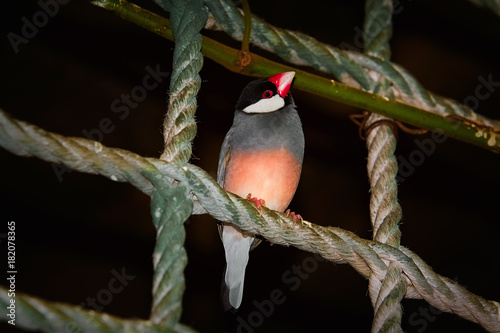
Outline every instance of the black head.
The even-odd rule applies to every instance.
[[[287,72],[275,75],[267,79],[260,79],[250,82],[243,90],[236,105],[236,109],[248,113],[268,113],[276,111],[282,108],[286,103],[285,99],[292,83],[295,72]]]

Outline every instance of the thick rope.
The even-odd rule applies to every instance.
[[[149,161],[134,153],[117,148],[111,149],[104,146],[99,142],[76,137],[68,137],[46,131],[36,126],[23,121],[16,120],[0,108],[0,145],[5,149],[18,156],[34,156],[53,164],[63,164],[69,168],[81,172],[102,175],[114,181],[129,183],[147,195],[151,195],[156,182],[168,183],[172,181],[157,172],[151,177],[152,171],[157,171],[155,167]]]
[[[185,289],[184,270],[187,263],[187,255],[184,247],[185,235],[184,223],[192,213],[193,203],[185,185],[175,184],[176,185],[159,187],[152,193],[151,208],[153,222],[157,230],[157,237],[153,257],[154,274],[152,283],[153,297],[151,319],[153,323],[169,327],[173,326],[179,322],[182,311],[182,300]]]
[[[16,144],[11,141],[11,134],[18,135],[28,128],[41,142],[21,142],[22,148],[14,153],[25,156],[33,154],[54,163],[62,163],[80,171],[103,174],[116,181],[128,181],[152,196],[151,210],[158,233],[153,259],[155,270],[153,281],[153,303],[151,321],[121,319],[54,302],[41,301],[21,294],[17,299],[26,316],[17,317],[26,328],[50,331],[67,329],[70,322],[84,332],[99,332],[122,331],[127,332],[190,331],[179,324],[184,283],[183,272],[187,259],[183,246],[185,235],[183,223],[194,210],[190,191],[206,211],[214,216],[221,212],[224,217],[218,219],[235,223],[245,230],[260,234],[277,244],[292,245],[317,253],[337,263],[347,262],[364,276],[380,282],[378,297],[374,302],[377,312],[386,315],[377,331],[389,331],[394,308],[401,298],[387,296],[398,290],[398,296],[406,293],[400,288],[410,283],[407,297],[422,297],[440,310],[458,313],[465,318],[479,323],[491,331],[497,331],[499,319],[499,303],[485,300],[467,291],[453,282],[436,274],[422,261],[410,251],[360,239],[353,234],[339,229],[318,227],[306,222],[297,226],[282,214],[266,210],[261,216],[249,202],[225,192],[203,171],[187,163],[191,155],[191,143],[197,130],[193,115],[196,109],[196,95],[200,86],[199,72],[202,63],[200,30],[207,18],[202,1],[179,1],[173,1],[171,16],[176,43],[174,54],[174,70],[171,80],[169,109],[164,124],[165,150],[160,160],[146,159],[122,150],[107,148],[98,143],[83,139],[61,137],[26,124],[9,122],[9,116],[0,116],[0,144],[10,151]],[[0,304],[7,302],[7,291],[1,287]],[[219,195],[214,197],[207,187],[199,186],[203,182]],[[402,272],[405,277],[405,284],[401,283]]]
[[[199,75],[203,62],[201,51],[202,42],[200,32],[207,19],[207,13],[203,0],[173,0],[171,4],[171,14],[172,30],[176,41],[173,56],[173,70],[170,82],[169,104],[163,127],[165,147],[160,159],[178,165],[184,165],[190,160],[192,149],[192,141],[196,134],[196,123],[194,117],[197,105],[196,97],[201,85],[201,79]],[[187,264],[187,254],[184,247],[185,235],[184,223],[193,212],[193,204],[185,184],[169,183],[157,183],[151,197],[151,211],[154,224],[157,230],[157,237],[153,257],[154,274],[152,290],[153,300],[150,320],[154,323],[168,326],[172,326],[179,322],[182,311],[182,300],[185,288],[184,270]]]
[[[185,174],[191,188],[204,208],[217,219],[224,221],[231,221],[244,231],[259,234],[272,243],[287,246],[291,245],[308,252],[317,253],[326,259],[336,263],[348,263],[361,274],[368,278],[373,274],[379,281],[389,280],[384,278],[386,274],[390,274],[384,261],[395,264],[402,272],[407,286],[406,298],[422,298],[438,309],[443,311],[455,313],[469,320],[480,323],[486,329],[493,332],[500,332],[500,303],[485,300],[472,294],[452,280],[438,275],[415,254],[403,247],[395,248],[391,246],[372,241],[364,240],[350,232],[332,227],[324,227],[306,222],[295,226],[291,219],[282,214],[263,208],[260,215],[254,206],[234,195],[230,194],[219,188],[211,178],[202,170],[190,164]],[[227,199],[231,201],[231,205],[227,203]]]
[[[402,211],[397,199],[397,187],[396,178],[398,170],[398,165],[394,154],[397,140],[390,127],[381,121],[391,121],[390,119],[382,116],[370,114],[366,126],[379,122],[367,136],[368,159],[367,166],[371,189],[370,212],[374,240],[398,248],[400,244],[401,233],[398,225],[402,216]],[[374,317],[372,325],[372,332],[402,332],[401,321],[403,312],[400,302],[405,296],[407,288],[400,268],[393,263],[386,262],[388,268],[383,280],[378,280],[373,274],[369,280],[369,292],[374,310]],[[366,54],[388,61],[391,53],[389,41],[392,36],[392,21],[393,5],[392,0],[366,0],[365,5],[365,20],[363,32]],[[381,76],[375,92],[391,98],[390,83],[387,78]]]
[[[203,57],[200,51],[202,44],[200,30],[204,27],[208,15],[203,0],[172,0],[171,17],[172,29],[175,40],[175,46],[173,54],[173,66],[170,84],[170,91],[168,111],[164,121],[163,128],[165,147],[161,159],[170,162],[175,162],[181,164],[187,163],[191,156],[192,149],[191,145],[196,133],[196,123],[194,117],[197,105],[196,97],[201,85],[201,80],[199,73],[203,64]]]
[[[500,127],[500,121],[490,119],[475,113],[469,108],[453,100],[432,93],[426,90],[410,73],[400,66],[376,57],[345,49],[334,47],[323,43],[305,34],[275,27],[254,15],[252,19],[252,34],[251,39],[253,44],[267,51],[274,53],[287,62],[295,65],[312,67],[324,73],[333,75],[337,80],[347,85],[375,92],[379,77],[386,77],[390,80],[393,97],[398,101],[445,116],[457,115],[491,127]],[[223,30],[235,39],[241,41],[244,27],[242,12],[229,0],[205,0],[213,17],[207,21],[206,29]]]
[[[25,156],[35,156],[46,161],[63,164],[78,171],[89,173],[98,173],[114,180],[126,181],[143,186],[145,182],[150,182],[149,189],[155,186],[174,187],[171,180],[175,179],[186,186],[204,210],[218,220],[232,222],[245,231],[261,235],[272,243],[288,246],[293,246],[306,251],[318,254],[335,263],[347,263],[367,279],[373,274],[378,281],[391,281],[384,278],[388,273],[386,261],[401,269],[408,288],[406,298],[422,298],[441,311],[451,312],[471,321],[476,322],[491,332],[500,332],[500,303],[493,301],[489,301],[471,293],[451,279],[438,275],[415,254],[402,246],[397,248],[371,240],[365,240],[348,231],[332,227],[324,227],[307,222],[297,224],[283,214],[264,208],[259,212],[251,202],[223,190],[209,174],[194,165],[189,164],[182,166],[167,163],[159,159],[147,158],[122,150],[113,149],[100,145],[100,149],[96,151],[94,142],[83,138],[69,138],[45,131],[33,125],[13,119],[0,110],[0,145],[14,154]],[[114,166],[113,178],[106,168],[109,164]]]
[[[42,330],[46,332],[79,333],[109,333],[113,332],[136,333],[152,333],[169,332],[186,333],[195,331],[186,326],[179,324],[169,327],[162,325],[155,325],[150,321],[139,319],[125,319],[92,310],[87,310],[73,305],[39,299],[16,291],[16,327],[31,330]],[[0,307],[5,310],[10,304],[10,297],[8,297],[8,289],[0,285]],[[8,319],[2,318],[2,320],[9,320],[9,317],[4,316]]]

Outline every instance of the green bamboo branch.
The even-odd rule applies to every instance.
[[[296,70],[296,80],[293,87],[322,97],[376,113],[418,127],[433,131],[437,131],[448,136],[495,152],[500,154],[500,128],[483,125],[471,120],[456,116],[450,117],[444,116],[381,96],[348,86],[339,82],[269,60],[256,54],[252,54],[252,62],[247,66],[243,68],[237,65],[239,58],[239,51],[207,37],[203,36],[202,54],[229,70],[250,76],[259,77],[269,76],[279,72]],[[114,12],[119,16],[158,35],[173,41],[173,36],[168,19],[132,4],[121,0],[95,0],[90,2]]]

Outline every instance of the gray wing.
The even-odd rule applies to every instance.
[[[228,165],[230,160],[231,154],[231,146],[230,144],[231,140],[231,136],[233,132],[233,126],[228,132],[225,137],[221,147],[219,158],[219,162],[217,174],[217,181],[220,186],[224,187],[225,178],[227,165]],[[261,239],[255,238],[251,246],[250,250],[252,250],[261,243]],[[222,240],[222,234],[224,225],[221,221],[217,226],[218,227],[219,235]]]
[[[225,177],[225,171],[230,159],[231,151],[230,143],[233,130],[233,128],[231,128],[226,135],[222,144],[219,156],[219,161],[217,173],[217,181],[220,186],[224,187]]]
[[[218,167],[217,174],[217,181],[220,186],[224,187],[225,178],[225,174],[226,168],[229,162],[231,153],[230,145],[231,135],[233,131],[233,128],[231,128],[226,135],[224,139],[220,150]],[[217,224],[220,238],[222,239],[223,225],[222,221]]]

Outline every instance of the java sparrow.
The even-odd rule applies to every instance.
[[[217,179],[219,184],[228,191],[255,202],[258,210],[263,205],[273,210],[282,212],[287,208],[295,193],[301,173],[305,142],[301,122],[292,97],[288,92],[296,72],[285,72],[266,79],[258,79],[251,82],[244,88],[237,102],[232,126],[226,135],[220,151]],[[228,223],[219,224],[219,230],[224,247],[227,266],[224,279],[227,289],[226,299],[233,308],[238,309],[242,300],[245,270],[249,259],[249,251],[261,241]],[[294,220],[301,215],[292,214]]]

